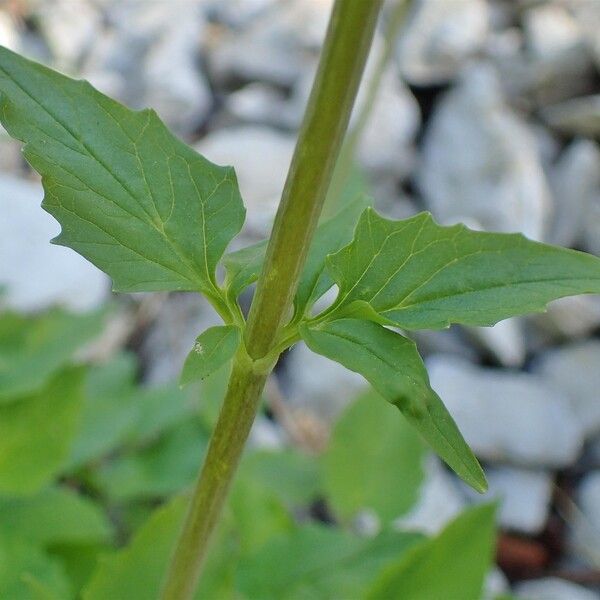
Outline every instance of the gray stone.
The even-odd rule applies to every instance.
[[[358,394],[366,389],[367,385],[363,377],[328,359],[312,352],[301,342],[294,346],[286,360],[285,379],[283,387],[290,404],[294,409],[307,410],[329,423],[333,423],[339,414],[355,399]]]
[[[525,122],[505,106],[494,72],[486,66],[479,65],[466,72],[459,85],[443,97],[434,113],[425,136],[421,163],[417,177],[417,182],[427,204],[435,216],[445,223],[476,221],[485,229],[506,232],[520,231],[534,239],[541,239],[545,237],[551,206],[550,192],[541,164],[535,140]]]
[[[563,133],[597,138],[600,137],[600,95],[591,95],[587,96],[575,98],[545,107],[541,112],[542,117],[550,126]]]
[[[0,266],[0,287],[5,287],[5,294],[0,297],[0,301],[17,310],[28,311],[42,310],[56,303],[73,310],[85,311],[95,308],[106,298],[109,290],[109,282],[104,274],[71,249],[49,244],[50,240],[60,232],[60,225],[40,207],[43,195],[42,184],[22,180],[6,174],[0,174]]]
[[[437,458],[431,455],[426,458],[425,469],[425,479],[421,487],[418,500],[408,513],[394,521],[394,528],[405,531],[418,531],[430,535],[436,535],[442,528],[462,511],[466,504],[454,479],[441,465]]]
[[[482,368],[451,356],[435,355],[427,360],[432,386],[439,394],[453,416],[467,441],[478,455],[484,459],[531,467],[559,467],[571,464],[579,455],[583,439],[583,432],[568,399],[565,395],[536,376],[524,373]]]
[[[512,367],[518,367],[522,365],[525,359],[526,353],[526,348],[525,337],[522,329],[521,320],[517,318],[503,320],[492,327],[477,327],[467,328],[469,335],[491,352],[502,365]]]
[[[196,145],[196,149],[210,160],[221,165],[234,164],[240,187],[241,194],[247,209],[246,230],[251,236],[262,237],[267,236],[280,199],[295,143],[295,138],[266,127],[256,126],[242,126],[217,130],[207,136]]]
[[[596,566],[600,565],[600,471],[594,471],[585,477],[580,485],[577,495],[577,505],[579,510],[574,514],[572,519],[574,544],[580,555],[586,559],[589,564]]]
[[[561,339],[565,337],[572,338],[580,338],[593,332],[600,324],[600,298],[596,296],[589,296],[584,295],[563,298],[549,303],[547,307],[547,312],[532,316],[533,320],[540,329],[548,333],[554,338]]]
[[[595,199],[600,193],[600,151],[596,143],[588,140],[574,140],[563,153],[551,174],[550,181],[555,202],[554,221],[550,239],[552,243],[564,246],[573,246],[581,240],[592,205]]]
[[[600,432],[600,340],[589,340],[583,342],[561,347],[545,353],[539,357],[532,367],[533,371],[554,387],[563,392],[569,399],[572,409],[582,428],[588,436]]]
[[[486,502],[496,499],[500,501],[499,522],[504,528],[527,534],[535,535],[542,531],[546,522],[551,501],[553,485],[552,478],[549,473],[539,470],[531,470],[506,466],[486,469],[486,475],[489,485],[489,491],[482,496],[465,487],[469,496],[474,500],[480,502]]]
[[[536,580],[533,580],[520,583],[514,587],[518,597],[527,600],[598,600],[599,596],[595,593],[582,586],[554,577],[549,577]]]
[[[467,59],[476,53],[483,44],[488,28],[488,4],[483,0],[472,0],[468,2],[461,0],[418,0],[398,42],[397,56],[403,76],[410,82],[419,85],[428,85],[447,81],[455,75]]]

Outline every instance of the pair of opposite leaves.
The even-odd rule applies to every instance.
[[[184,368],[183,383],[206,376],[233,357],[243,337],[236,297],[259,276],[266,242],[224,256],[225,282],[218,283],[215,270],[226,249],[243,225],[245,213],[233,169],[215,166],[173,136],[152,110],[132,111],[95,90],[87,82],[75,81],[0,47],[0,120],[10,135],[24,142],[24,156],[41,175],[45,193],[43,207],[61,223],[61,232],[54,242],[73,248],[112,277],[115,291],[194,291],[203,293],[217,308],[227,323],[200,334]],[[445,328],[453,323],[486,327],[508,317],[543,310],[548,301],[573,294],[600,293],[600,259],[583,253],[533,242],[517,234],[496,234],[471,231],[461,225],[441,228],[427,212],[399,222],[377,216],[363,198],[356,198],[318,228],[296,293],[293,322],[309,348],[363,375],[384,398],[396,405],[438,454],[468,483],[482,492],[486,486],[482,470],[437,394],[431,389],[426,370],[413,342],[387,326],[408,330]],[[332,306],[319,316],[309,313],[314,302],[336,283],[339,293]]]

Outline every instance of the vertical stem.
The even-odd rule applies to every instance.
[[[190,600],[193,596],[214,527],[218,519],[257,410],[266,379],[276,360],[276,336],[289,313],[301,270],[312,238],[347,126],[358,86],[371,43],[382,0],[336,0],[332,13],[316,76],[269,243],[264,266],[250,312],[244,343],[235,357],[227,392],[166,578],[162,593],[162,600]]]

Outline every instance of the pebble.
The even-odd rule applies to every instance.
[[[572,464],[580,453],[583,440],[583,431],[567,397],[537,376],[524,373],[477,367],[464,360],[445,355],[430,356],[427,362],[432,386],[438,393],[455,419],[465,438],[477,455],[486,460],[529,467],[562,467]]]
[[[460,0],[420,0],[416,2],[399,40],[396,56],[403,75],[410,83],[423,86],[442,83],[452,78],[470,57],[474,55],[483,44],[488,30],[488,3],[483,0],[471,0],[467,2]]]
[[[593,339],[560,347],[549,351],[541,355],[532,366],[532,371],[538,375],[556,389],[563,393],[569,400],[572,410],[582,429],[588,437],[600,431],[600,340]]]
[[[39,311],[56,304],[75,311],[93,310],[106,300],[110,288],[108,278],[92,264],[69,248],[50,244],[50,240],[60,233],[60,225],[40,207],[43,195],[42,184],[27,181],[2,173],[0,177],[0,250],[0,288],[5,287],[5,294],[0,297],[3,304],[20,311]]]
[[[267,236],[281,196],[295,144],[294,136],[282,133],[268,127],[247,125],[216,130],[205,137],[194,148],[208,159],[220,165],[234,165],[244,203],[247,209],[246,224],[246,232],[252,236],[262,238]]]
[[[486,230],[509,232],[519,231],[533,239],[539,240],[545,237],[551,209],[551,197],[534,136],[525,122],[505,105],[496,76],[489,66],[478,65],[465,72],[458,86],[442,97],[426,130],[417,182],[428,207],[438,219],[447,224],[463,221],[476,221]]]
[[[595,593],[582,586],[554,577],[541,578],[543,579],[527,581],[518,584],[514,587],[518,597],[528,600],[598,600],[599,596]]]

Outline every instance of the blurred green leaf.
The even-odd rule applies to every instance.
[[[117,291],[149,291],[172,290],[202,291],[212,297],[220,296],[215,280],[215,267],[230,241],[241,229],[245,214],[233,168],[213,165],[171,134],[153,110],[133,111],[97,91],[87,82],[74,80],[24,58],[4,48],[0,48],[0,89],[2,96],[0,119],[10,135],[24,142],[24,156],[42,176],[45,193],[43,207],[61,223],[62,230],[54,242],[74,249],[111,276]]]
[[[587,293],[600,293],[600,260],[592,255],[531,241],[519,234],[502,234],[471,231],[463,225],[444,227],[437,224],[428,213],[421,213],[409,219],[398,221],[385,219],[371,209],[367,209],[360,218],[353,242],[327,259],[328,270],[339,287],[339,294],[334,306],[346,315],[366,307],[387,323],[408,329],[443,328],[453,323],[480,326],[488,326],[512,316],[543,311],[549,301],[566,296]]]
[[[59,310],[52,310],[38,317],[22,316],[11,312],[0,314],[0,404],[17,400],[21,397],[39,391],[57,371],[67,365],[77,349],[100,333],[103,321],[103,313],[95,313],[84,315],[69,314]]]
[[[286,535],[270,540],[262,549],[252,556],[242,560],[238,574],[240,589],[248,598],[266,600],[322,598],[360,598],[372,578],[385,565],[396,559],[423,538],[417,534],[405,534],[393,532],[385,532],[375,538],[363,538],[333,527],[306,525]]]
[[[132,354],[121,353],[105,364],[91,367],[88,373],[85,390],[86,391],[80,426],[72,451],[68,466],[72,470],[101,457],[116,449],[124,443],[140,443],[156,437],[193,413],[196,403],[175,384],[167,384],[159,387],[149,388],[139,386],[135,381],[137,367],[135,358]]]
[[[0,406],[0,493],[11,494],[32,494],[46,485],[58,474],[70,451],[77,430],[83,399],[84,368],[69,368],[54,376],[43,390],[14,403]]]
[[[384,569],[371,588],[367,597],[371,600],[429,600],[447,598],[454,598],[462,600],[480,600],[485,577],[492,564],[495,539],[495,505],[486,504],[467,510],[447,526],[438,536],[415,547],[396,563]]]
[[[57,560],[52,558],[40,548],[21,540],[0,538],[0,598],[8,600],[68,600],[73,597],[70,584],[61,565]]]
[[[170,430],[155,442],[146,447],[132,449],[101,466],[91,475],[94,483],[115,501],[129,501],[134,499],[164,497],[180,490],[194,481],[201,463],[208,440],[208,434],[204,428],[196,422],[188,421]]]
[[[325,322],[313,327],[301,326],[300,333],[311,350],[338,362],[347,368],[363,375],[383,397],[398,408],[409,422],[450,467],[467,483],[479,491],[485,491],[487,484],[482,469],[465,441],[451,416],[438,396],[430,386],[428,375],[414,342],[390,330],[370,321],[354,319],[340,319],[330,322]],[[373,438],[373,444],[378,444],[378,438]]]
[[[166,505],[158,509],[140,529],[126,548],[104,558],[100,563],[83,595],[83,600],[146,600],[157,598],[164,574],[186,510],[188,500],[187,496],[178,496]],[[217,529],[195,596],[197,600],[210,598],[226,600],[235,598],[233,574],[237,556],[237,544],[229,533],[227,519]]]
[[[337,515],[345,519],[351,519],[360,509],[372,509],[383,521],[389,521],[405,513],[417,500],[424,475],[422,466],[424,453],[424,446],[420,438],[404,419],[399,419],[396,410],[375,393],[371,392],[360,397],[348,407],[335,425],[328,448],[323,458],[323,478],[327,498]]]
[[[219,369],[231,359],[237,350],[241,339],[241,330],[236,326],[216,326],[208,329],[198,336],[192,349],[186,358],[180,380],[181,385],[186,385],[195,381],[204,379]]]
[[[46,546],[54,544],[105,542],[111,538],[112,528],[106,516],[97,504],[74,491],[64,487],[50,487],[32,496],[16,498],[0,498],[0,538],[21,538],[30,542]]]

